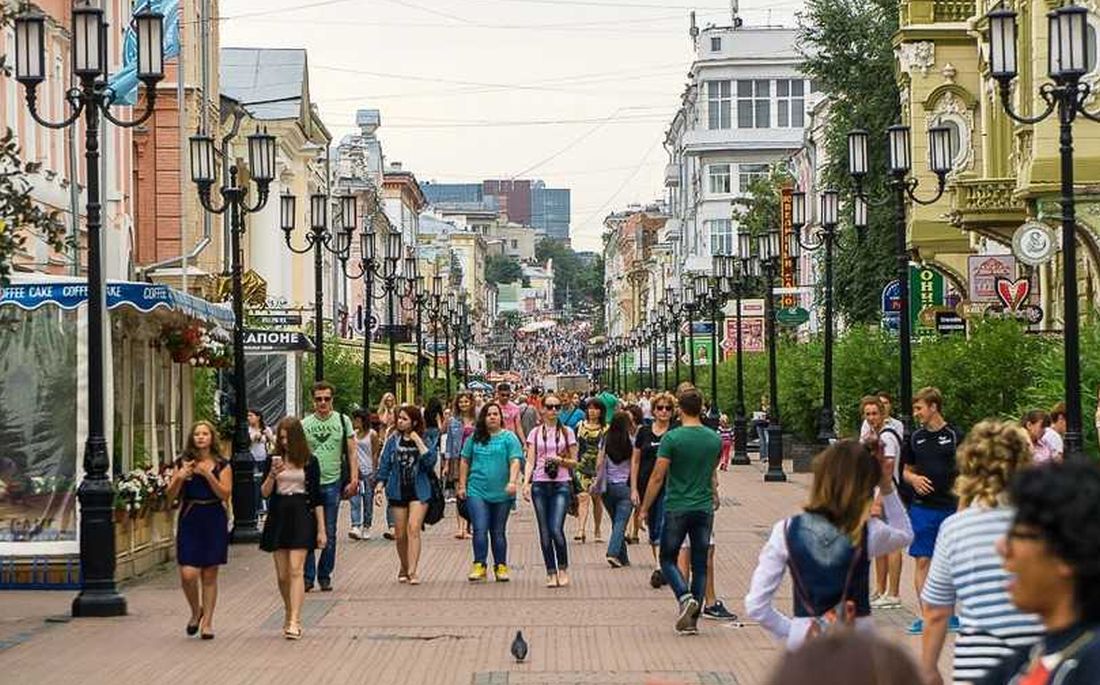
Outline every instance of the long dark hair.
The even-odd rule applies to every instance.
[[[303,468],[312,456],[304,432],[301,421],[295,417],[289,416],[282,419],[278,424],[276,430],[276,453],[285,459],[287,463],[297,468]],[[285,429],[286,435],[286,441],[282,441],[282,433]]]
[[[476,443],[485,444],[489,442],[491,435],[487,426],[487,416],[489,409],[495,407],[503,420],[503,412],[500,405],[495,401],[489,401],[484,404],[479,413],[472,438]]]
[[[433,396],[427,402],[424,414],[425,423],[429,426],[438,428],[441,419],[444,413],[443,405],[441,401],[437,396]]]
[[[585,420],[588,421],[588,412],[589,408],[594,407],[598,408],[599,416],[598,420],[601,426],[605,423],[606,413],[606,407],[600,399],[593,397],[588,400],[584,405],[585,413]]]
[[[403,412],[410,419],[410,432],[415,432],[423,437],[425,426],[424,418],[419,409],[414,405],[405,404],[396,408],[395,413],[395,427],[396,425],[396,417]]]
[[[617,411],[613,416],[605,440],[605,452],[608,458],[615,464],[619,464],[626,460],[631,458],[633,447],[630,437],[630,431],[632,420],[630,414],[624,411]]]

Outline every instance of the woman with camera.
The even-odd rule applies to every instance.
[[[543,423],[527,435],[527,451],[524,498],[533,502],[539,530],[540,544],[547,572],[546,587],[563,587],[569,585],[568,568],[568,552],[564,529],[565,517],[572,497],[573,479],[572,472],[577,466],[577,443],[573,431],[560,420],[559,413],[563,402],[552,392],[543,399]]]

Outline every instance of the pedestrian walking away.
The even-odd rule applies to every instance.
[[[217,597],[218,568],[228,562],[228,519],[226,507],[232,488],[232,468],[218,451],[216,426],[207,421],[199,421],[192,428],[183,454],[176,463],[173,475],[167,487],[166,497],[169,502],[180,496],[180,510],[177,527],[176,554],[182,588],[192,613],[186,627],[187,636],[199,633],[204,640],[214,639],[213,620]]]
[[[1042,637],[1042,627],[1036,616],[1022,613],[1012,605],[1008,592],[1010,577],[1002,568],[996,546],[1009,531],[1015,510],[1008,501],[1006,489],[1020,470],[1031,464],[1031,445],[1027,433],[1016,425],[987,419],[974,426],[958,449],[959,474],[956,483],[960,511],[948,517],[941,526],[930,568],[922,593],[924,628],[922,636],[921,664],[926,685],[939,685],[943,682],[938,665],[952,615],[957,615],[960,627],[954,646],[953,682],[957,685],[979,681],[991,667],[1017,650],[1028,648]]]
[[[467,579],[473,582],[486,580],[490,541],[492,546],[494,579],[498,582],[505,582],[511,579],[507,559],[507,521],[519,488],[524,457],[522,445],[515,434],[503,428],[503,415],[500,405],[490,401],[482,407],[473,436],[463,445],[461,456],[462,460],[457,495],[459,499],[466,500],[473,536],[473,564]]]
[[[679,634],[695,634],[705,592],[707,548],[713,528],[714,512],[719,503],[718,496],[717,468],[721,445],[719,436],[701,423],[702,395],[695,389],[690,387],[679,393],[678,400],[681,416],[681,426],[668,432],[661,440],[657,461],[649,482],[639,516],[644,523],[667,478],[668,489],[665,495],[665,519],[660,548],[661,570],[677,600],[679,612],[675,627]],[[691,542],[691,588],[677,566],[679,551],[686,536]]]
[[[628,525],[633,514],[633,505],[631,501],[630,481],[631,459],[633,448],[631,437],[633,423],[630,413],[618,410],[613,417],[598,454],[597,477],[590,492],[593,498],[600,497],[611,519],[612,527],[605,558],[612,569],[630,565],[626,538]]]
[[[997,666],[975,685],[1092,685],[1100,682],[1100,508],[1100,470],[1093,462],[1076,461],[1023,470],[1011,485],[1009,499],[1017,510],[1007,533],[998,544],[1005,571],[1011,579],[1007,589],[1017,610],[1037,615],[1046,631],[1041,641],[1029,649],[1021,649]]]
[[[542,425],[528,434],[524,484],[524,498],[533,502],[538,528],[540,545],[547,575],[546,587],[564,587],[570,584],[568,572],[569,563],[567,543],[564,528],[565,519],[573,492],[573,474],[579,463],[577,459],[577,442],[572,430],[560,420],[561,399],[553,393],[544,397]]]
[[[335,568],[338,520],[341,499],[354,496],[359,488],[358,452],[353,425],[347,416],[334,410],[335,388],[331,383],[323,380],[315,383],[312,389],[314,412],[301,421],[310,451],[319,462],[321,495],[323,501],[326,544],[321,551],[319,562],[311,549],[307,554],[304,575],[305,591],[310,592],[317,581],[322,591],[332,591],[332,576]]]
[[[395,428],[383,447],[377,474],[376,496],[380,498],[384,492],[395,521],[395,539],[399,563],[398,582],[419,585],[418,567],[421,554],[421,534],[431,495],[430,474],[434,468],[437,455],[423,439],[424,424],[422,414],[416,406],[403,405],[396,411]]]
[[[870,584],[870,559],[902,548],[913,540],[913,531],[893,484],[893,462],[885,457],[878,442],[872,438],[869,446],[849,439],[836,442],[817,455],[813,462],[813,479],[809,500],[802,513],[776,522],[760,555],[744,602],[747,616],[784,643],[789,651],[796,650],[807,640],[827,632],[838,622],[860,629],[871,629]],[[775,607],[775,595],[788,568],[791,572],[793,591],[793,616],[787,616]],[[876,485],[882,497],[883,518],[871,517]]]
[[[264,496],[271,499],[272,509],[264,524],[260,545],[263,550],[272,553],[278,586],[284,607],[283,635],[286,639],[296,640],[302,637],[301,611],[304,600],[304,567],[307,553],[315,548],[324,548],[327,544],[319,461],[311,454],[300,420],[287,416],[277,426],[276,452],[265,475],[261,488]]]

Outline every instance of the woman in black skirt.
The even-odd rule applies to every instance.
[[[262,496],[270,497],[269,508],[260,543],[261,549],[273,553],[279,588],[284,602],[285,616],[283,630],[285,639],[298,640],[302,634],[300,619],[305,589],[303,572],[307,552],[314,548],[323,549],[327,541],[323,517],[319,463],[309,450],[301,423],[297,418],[288,417],[279,422],[276,433],[276,450],[261,486]]]

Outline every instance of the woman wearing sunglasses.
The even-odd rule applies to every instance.
[[[528,434],[524,494],[525,499],[533,502],[539,529],[540,542],[547,574],[546,587],[563,587],[568,585],[568,552],[564,529],[564,523],[572,492],[572,471],[579,465],[576,458],[577,444],[573,431],[562,423],[560,416],[562,402],[557,395],[551,393],[543,399],[543,423]]]
[[[645,493],[656,463],[658,451],[662,437],[672,428],[671,422],[676,408],[676,400],[670,393],[662,392],[655,396],[652,401],[653,423],[640,427],[635,437],[631,463],[630,481],[632,502],[635,507],[640,507],[641,500]],[[651,586],[657,588],[665,583],[660,567],[658,554],[664,520],[664,495],[663,488],[649,511],[647,520],[648,536],[655,567],[650,580]]]

